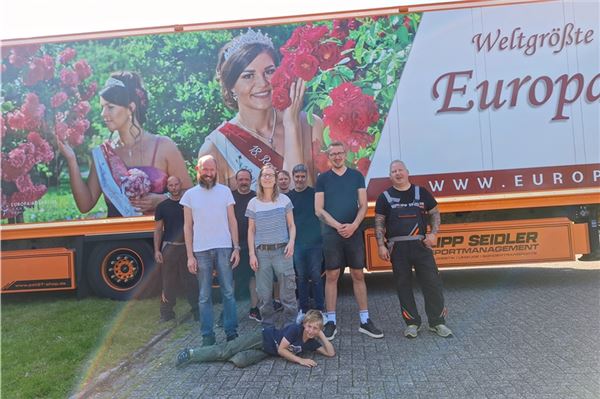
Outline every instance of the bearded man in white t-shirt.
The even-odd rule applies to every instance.
[[[210,155],[200,157],[196,168],[197,172],[198,185],[186,191],[180,201],[184,208],[184,233],[187,256],[187,265],[190,272],[197,275],[199,286],[199,301],[200,325],[203,347],[216,344],[214,329],[214,315],[211,296],[213,270],[216,268],[223,302],[223,325],[227,342],[237,338],[237,314],[233,283],[233,269],[239,264],[239,252],[238,229],[234,211],[235,202],[230,189],[224,185],[217,183],[217,164],[214,158]]]

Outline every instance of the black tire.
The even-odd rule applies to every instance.
[[[154,268],[153,249],[146,241],[140,240],[104,242],[94,246],[88,259],[88,263],[85,267],[88,281],[93,291],[99,296],[119,300],[126,300],[134,297],[149,296],[155,293],[155,283],[158,279],[152,273]]]

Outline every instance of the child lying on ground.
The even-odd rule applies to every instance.
[[[306,314],[301,325],[297,324],[290,325],[280,330],[273,328],[269,328],[250,333],[230,341],[215,345],[192,349],[187,348],[178,353],[175,366],[180,367],[192,362],[230,361],[236,366],[242,368],[256,363],[270,355],[280,356],[289,361],[308,367],[314,367],[318,364],[313,360],[300,357],[300,353],[315,351],[327,357],[332,357],[336,354],[333,346],[325,337],[322,330],[323,326],[323,317],[320,311],[310,310]]]

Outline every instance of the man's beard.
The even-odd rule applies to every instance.
[[[200,176],[199,183],[201,187],[208,189],[210,189],[215,186],[216,182],[216,179],[204,180],[206,179],[202,176]]]

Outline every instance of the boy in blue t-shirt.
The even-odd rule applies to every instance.
[[[282,329],[268,328],[239,337],[233,340],[216,345],[194,349],[187,348],[178,353],[175,366],[180,367],[192,362],[230,361],[236,366],[241,368],[254,364],[270,355],[280,356],[289,361],[308,367],[314,367],[318,364],[314,360],[301,357],[300,353],[317,352],[328,357],[335,357],[335,351],[330,341],[326,339],[322,330],[323,326],[323,317],[320,311],[311,310],[306,313],[302,324],[292,324]]]

